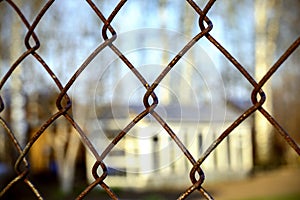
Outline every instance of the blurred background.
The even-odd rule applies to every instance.
[[[160,102],[156,110],[169,125],[196,159],[200,158],[212,142],[251,105],[252,86],[233,65],[204,37],[178,62],[155,91]],[[299,199],[300,161],[299,156],[260,113],[256,112],[231,133],[204,162],[202,166],[206,176],[205,187],[217,199]],[[236,58],[256,81],[260,80],[285,51],[300,36],[300,0],[263,0],[259,1],[233,0],[215,3],[208,15],[214,26],[210,34]],[[121,198],[134,199],[174,199],[191,184],[188,175],[192,166],[158,122],[149,115],[136,125],[105,159],[109,175],[105,182],[112,187]],[[97,55],[68,91],[73,103],[71,113],[100,154],[121,130],[144,109],[143,100],[146,89],[111,49],[106,48]],[[118,36],[115,45],[151,84],[172,59],[200,30],[198,23],[199,16],[186,1],[159,0],[151,1],[132,0],[127,2],[111,23]],[[93,179],[90,172],[95,160],[91,153],[85,148],[76,132],[65,118],[58,118],[42,135],[29,151],[30,176],[37,187],[47,199],[74,199]],[[90,54],[104,41],[101,34],[103,24],[85,1],[55,1],[35,29],[41,45],[37,52],[52,70],[64,86]],[[32,56],[28,56],[13,73],[1,89],[1,94],[5,107],[0,116],[8,123],[22,147],[57,110],[55,103],[60,91],[40,63]],[[267,97],[264,107],[299,145],[300,97],[299,89],[300,79],[300,52],[298,48],[263,87]],[[7,2],[1,0],[0,7],[0,74],[2,79],[13,64],[26,50],[24,43],[27,29]],[[1,189],[16,176],[13,167],[18,155],[4,128],[0,127],[0,183]],[[25,2],[15,1],[31,24],[46,2],[34,0]],[[6,197],[10,199],[19,197],[22,192],[24,199],[30,199],[30,191],[20,182],[10,190]],[[109,16],[117,4],[116,0],[95,2],[105,17]],[[87,198],[109,198],[99,189],[93,191]],[[196,1],[202,9],[207,1]],[[194,194],[191,198],[198,199],[200,195]]]

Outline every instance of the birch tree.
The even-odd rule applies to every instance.
[[[281,5],[282,1],[277,0],[264,1],[256,0],[255,3],[255,70],[255,77],[257,81],[260,81],[267,72],[271,66],[274,59],[276,47],[276,40],[278,36],[279,24]],[[270,163],[272,158],[271,151],[272,143],[273,145],[272,139],[275,138],[271,135],[272,127],[271,125],[260,112],[255,112],[255,119],[254,123],[255,127],[255,141],[256,156],[255,154],[256,163],[262,165]],[[263,105],[264,109],[268,111],[272,116],[273,110],[272,92],[271,85],[271,81],[270,81],[264,85],[262,89],[263,89],[267,97],[266,101]],[[270,13],[271,11],[274,17],[270,18]],[[257,96],[258,102],[261,97]]]
[[[300,81],[300,72],[299,68],[300,58],[300,49],[298,48],[283,64],[278,72],[274,75],[273,92],[274,114],[275,118],[294,140],[299,144],[300,142],[298,121],[300,120],[300,105],[299,101],[300,95],[299,89]],[[277,40],[278,46],[276,54],[278,58],[288,47],[288,46],[300,36],[300,26],[297,25],[300,19],[300,1],[290,0],[282,1],[281,9],[282,9],[278,36]],[[277,155],[277,164],[294,164],[299,165],[299,157],[295,151],[289,147],[279,134],[275,134],[275,155]]]

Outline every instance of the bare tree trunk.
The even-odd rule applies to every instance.
[[[58,167],[58,175],[62,190],[65,194],[70,193],[73,189],[76,165],[76,160],[80,144],[80,140],[76,132],[72,127],[70,131],[70,126],[68,122],[62,121],[58,121],[61,122],[58,126],[57,131],[55,138],[54,147],[55,154]]]
[[[255,22],[256,34],[255,50],[255,77],[257,81],[260,81],[270,68],[275,54],[276,44],[275,42],[278,34],[279,26],[278,28],[280,16],[279,10],[274,12],[275,17],[271,19],[268,19],[268,12],[272,7],[280,8],[279,2],[275,0],[267,1],[255,0]],[[260,112],[255,112],[255,141],[256,154],[255,156],[256,164],[262,165],[267,164],[271,162],[271,158],[272,136],[271,137],[272,126],[271,125]],[[271,114],[273,113],[272,102],[272,97],[271,82],[269,81],[262,88],[265,93],[267,97],[267,101],[263,104],[263,108]],[[257,99],[260,99],[259,94]]]
[[[24,147],[26,142],[27,127],[25,106],[26,102],[22,88],[23,83],[22,76],[22,66],[18,66],[13,73],[11,77],[11,114],[10,119],[11,117],[11,123],[17,139],[22,147]],[[22,39],[22,33],[21,22],[17,15],[13,15],[13,19],[11,28],[11,32],[12,44],[10,47],[10,53],[11,63],[15,62],[16,59],[22,54],[21,50],[23,46]],[[22,7],[22,3],[20,0],[19,6]]]
[[[188,64],[182,69],[182,76],[179,83],[179,87],[180,101],[182,105],[188,105],[191,103],[191,99],[192,97],[190,88],[186,88],[187,85],[192,85],[192,83],[193,67]],[[192,38],[192,29],[194,26],[192,25],[195,19],[193,15],[193,12],[190,12],[191,8],[189,4],[185,3],[183,6],[183,11],[181,15],[182,19],[181,21],[182,25],[183,28],[184,26],[184,33],[188,38]],[[190,63],[194,63],[194,58],[192,54],[187,54],[187,61]]]
[[[171,103],[170,86],[171,80],[170,76],[166,76],[164,79],[164,82],[168,88],[167,87],[163,94],[160,98],[160,100],[163,105],[167,105]],[[166,28],[165,9],[165,8],[167,4],[167,0],[160,0],[159,10],[160,18],[163,20],[160,20],[161,24],[161,28],[164,29]],[[163,49],[167,49],[169,48],[169,44],[167,44],[167,38],[168,36],[166,31],[162,30],[161,39],[164,43],[163,44]],[[169,62],[169,56],[167,52],[163,52],[162,59],[162,64],[165,65],[164,68]]]
[[[71,191],[74,185],[75,176],[76,164],[76,160],[79,148],[80,142],[80,140],[75,130],[73,129],[72,128],[70,135],[69,141],[69,145],[66,151],[66,152],[63,169],[62,183],[62,187],[63,191],[67,193]]]

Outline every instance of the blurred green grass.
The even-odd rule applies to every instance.
[[[299,189],[299,193],[295,194],[289,194],[277,196],[262,197],[252,198],[242,199],[245,200],[300,200],[300,187]]]

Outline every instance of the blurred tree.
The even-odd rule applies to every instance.
[[[212,31],[213,36],[234,56],[251,75],[254,75],[254,64],[255,56],[254,54],[255,44],[254,6],[254,2],[246,0],[232,0],[225,3],[215,3],[215,5],[209,13],[213,17],[214,29]],[[251,99],[244,99],[251,91],[252,87],[246,79],[242,77],[236,68],[223,56],[220,59],[222,63],[220,69],[224,81],[227,99],[231,101],[238,101],[245,102]],[[220,29],[214,28],[218,26]]]
[[[221,17],[225,31],[221,35],[221,43],[255,78],[258,82],[263,77],[272,65],[295,38],[299,37],[299,26],[294,26],[298,23],[300,14],[300,1],[287,0],[287,1],[278,0],[264,1],[244,1],[234,0],[229,2],[220,4],[216,3],[214,9],[217,11],[208,13],[215,17],[214,13]],[[294,63],[299,63],[299,50],[297,50],[284,65],[288,67],[281,67],[279,74],[274,76],[264,85],[263,89],[267,96],[267,100],[263,106],[270,114],[274,114],[291,135],[299,141],[297,134],[298,106],[298,92],[296,92],[300,73]],[[255,164],[266,165],[282,159],[286,162],[287,158],[281,155],[287,154],[289,148],[277,133],[274,136],[272,127],[268,121],[258,112],[255,115],[255,125],[256,129],[255,140]],[[225,65],[221,68],[226,88],[227,98],[236,100],[242,98],[251,93],[252,87],[247,81],[243,81],[240,74],[235,72],[234,67]],[[286,112],[287,108],[293,106],[293,108],[290,112]],[[274,154],[274,143],[275,145],[275,151],[281,152],[281,154]],[[218,22],[214,17],[213,19],[215,26]],[[248,26],[241,26],[244,22]],[[294,117],[290,117],[292,111]],[[249,15],[249,11],[254,13]]]
[[[263,1],[256,0],[255,3],[255,80],[260,81],[270,68],[275,57],[275,52],[277,47],[276,42],[278,36],[279,26],[279,20],[281,16],[281,6],[282,2],[281,0]],[[254,123],[255,127],[255,157],[256,164],[263,165],[270,164],[272,158],[272,154],[271,150],[273,143],[273,135],[271,135],[272,126],[265,118],[261,113],[257,112],[255,114],[255,119]],[[263,106],[272,116],[273,110],[272,94],[271,85],[271,80],[262,87],[267,97],[267,99]],[[257,97],[258,101],[260,100],[259,94]]]
[[[256,4],[256,67],[256,79],[260,80],[275,62],[297,37],[299,39],[300,30],[299,26],[295,26],[300,18],[300,1],[291,1],[273,0],[271,1],[257,1]],[[297,125],[299,118],[299,93],[297,87],[299,84],[300,76],[299,69],[295,66],[300,62],[299,55],[299,50],[298,48],[281,67],[278,73],[273,76],[266,84],[263,88],[267,96],[267,100],[263,106],[271,115],[275,115],[275,117],[294,139],[299,142],[299,138],[296,133],[299,132]],[[288,159],[292,163],[299,158],[296,154],[286,143],[278,133],[274,133],[273,129],[268,121],[261,116],[258,112],[255,116],[256,118],[256,160],[257,164],[265,164],[270,163],[279,164],[286,163]],[[291,155],[298,158],[294,159],[288,157]]]
[[[300,81],[300,49],[299,48],[292,54],[275,75],[273,82],[273,100],[275,117],[286,131],[295,139],[298,144],[300,143],[299,128],[298,124],[300,120],[300,101],[299,103],[300,95],[299,89]],[[278,46],[276,53],[278,57],[288,48],[290,44],[300,36],[300,26],[298,26],[300,18],[300,0],[286,0],[282,2],[282,12],[281,17],[279,20],[279,30],[277,42]],[[277,161],[280,164],[292,164],[299,163],[299,157],[276,132],[275,143],[275,155],[277,155]]]
[[[26,115],[25,107],[26,101],[24,93],[24,88],[22,87],[23,83],[23,70],[20,64],[14,71],[11,77],[10,88],[11,86],[11,117],[10,115],[11,121],[11,125],[15,135],[19,142],[22,148],[25,146],[27,139],[27,132],[28,124],[25,119]],[[18,15],[14,13],[11,25],[11,40],[12,42],[9,48],[10,52],[10,56],[11,64],[15,62],[18,57],[22,55],[23,47],[22,40],[24,36],[25,31],[22,23]],[[21,9],[23,7],[23,3],[21,0],[18,5]]]
[[[9,48],[10,42],[10,34],[11,28],[7,25],[11,23],[12,23],[12,13],[10,8],[8,4],[1,1],[0,6],[0,23],[0,53],[0,77],[2,78],[6,72],[8,68],[7,66],[9,62],[10,53]],[[0,149],[0,161],[5,161],[9,163],[12,162],[13,154],[14,150],[11,145],[6,141],[8,141],[8,137],[4,134],[1,134],[0,138],[1,142]],[[1,117],[8,121],[9,117],[9,111],[8,106],[9,102],[8,102],[7,98],[9,95],[9,93],[7,89],[2,88],[1,91],[1,96],[4,102],[3,101],[5,108],[1,113]],[[1,126],[1,131],[4,133],[4,131]]]
[[[50,78],[46,75],[39,63],[29,55],[16,69],[5,86],[10,85],[8,95],[3,96],[8,97],[4,101],[7,108],[3,111],[10,113],[11,120],[10,124],[16,136],[22,147],[26,144],[28,140],[51,115],[56,112],[55,101],[40,101],[45,92],[48,93],[49,99],[56,98],[58,89],[53,86],[53,82],[51,82],[52,86],[50,88],[45,80]],[[62,36],[60,30],[65,30],[65,24],[68,24],[70,20],[66,21],[63,8],[70,6],[67,2],[61,2],[59,6],[53,4],[49,11],[43,18],[35,30],[36,33],[41,43],[41,47],[37,52],[47,63],[52,70],[61,73],[59,78],[62,82],[66,76],[62,77],[68,73],[59,66],[53,66],[53,61],[57,64],[64,60],[69,60],[69,65],[74,65],[72,56],[67,57],[65,52],[70,52],[66,50],[74,49],[78,52],[78,46],[74,46],[74,42],[68,43],[71,39],[63,41],[52,36]],[[0,44],[1,56],[0,54],[1,78],[20,55],[26,51],[24,44],[25,35],[28,30],[19,17],[9,5],[6,1],[0,2],[0,34],[1,32]],[[62,187],[64,192],[70,192],[73,186],[76,160],[80,143],[80,139],[67,122],[58,122],[58,126],[56,140],[52,144],[46,143],[49,147],[42,147],[48,149],[53,149],[55,154],[54,159],[58,166],[58,173]],[[29,22],[31,24],[46,2],[38,0],[33,0],[26,3],[20,0],[14,2],[24,15]],[[44,152],[37,147],[41,145],[34,145],[31,151],[40,151],[39,154],[42,158]],[[54,44],[55,54],[51,54],[51,44]],[[82,29],[77,35],[81,34],[87,29]],[[36,143],[42,143],[43,139],[40,138]],[[52,134],[46,131],[43,135]],[[34,131],[28,134],[28,130]],[[53,38],[57,40],[53,43]],[[4,90],[0,92],[3,95]],[[55,31],[52,27],[56,27]],[[64,39],[69,36],[64,36]],[[32,173],[35,173],[33,169]]]

